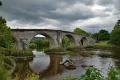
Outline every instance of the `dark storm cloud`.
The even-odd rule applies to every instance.
[[[40,29],[41,27],[44,28],[44,26],[48,26],[46,28],[51,28],[51,26],[56,29],[62,29],[62,30],[65,30],[68,29],[68,30],[73,31],[72,29],[73,29],[78,26],[78,23],[80,26],[81,24],[84,26],[82,28],[88,29],[87,28],[94,28],[96,25],[98,28],[102,28],[102,26],[106,24],[106,22],[101,24],[96,24],[96,22],[99,23],[100,21],[102,21],[103,18],[104,20],[108,20],[112,18],[112,20],[117,20],[117,19],[113,19],[113,18],[120,18],[120,15],[119,14],[120,12],[119,11],[120,10],[120,6],[119,6],[120,0],[2,0],[3,5],[0,7],[0,16],[3,16],[7,21],[9,21],[9,24],[13,25],[14,24],[14,25],[17,25],[16,27],[20,27],[19,25],[23,26],[22,25],[26,25],[27,24],[27,26],[28,26],[32,24],[32,26],[29,27],[35,27],[38,28],[38,25]],[[94,19],[94,18],[100,18],[99,22],[97,22],[97,20],[93,20],[93,22],[92,21],[93,25],[88,25],[87,26],[85,24],[88,24],[88,23],[84,23],[84,25],[83,25],[83,23],[79,22],[81,20],[81,21],[86,21],[91,19]],[[104,9],[102,9],[101,8],[100,9],[96,7],[96,8],[94,7],[94,5],[98,5],[103,7],[105,7]],[[110,22],[109,25],[113,25],[113,23],[110,22],[110,21],[107,21]],[[94,7],[95,9],[93,10],[92,7]],[[12,22],[17,22],[17,23],[12,23]],[[70,24],[74,24],[74,26]],[[12,26],[12,28],[15,26]],[[19,23],[19,25],[17,25]],[[99,25],[98,27],[97,25]],[[23,27],[21,27],[22,29]],[[111,18],[108,17],[111,17]]]
[[[14,1],[7,0],[3,0],[5,1],[1,1],[3,2],[3,6],[1,7],[1,11],[3,11],[5,13],[10,13],[6,15],[12,16],[11,17],[11,19],[16,19],[26,21],[30,22],[28,21],[37,22],[41,22],[41,21],[40,17],[51,18],[61,20],[61,19],[64,20],[62,19],[70,20],[85,19],[87,19],[91,17],[93,17],[93,13],[90,10],[87,11],[82,11],[84,10],[80,11],[72,12],[72,14],[69,13],[65,14],[57,14],[52,12],[58,9],[63,9],[64,11],[64,9],[69,7],[75,4],[76,3],[80,2],[84,3],[85,1],[85,4],[93,4],[93,2],[88,0],[83,1],[85,0],[78,1],[80,0],[59,0],[61,1],[55,0],[33,0],[35,1],[31,0],[12,0]],[[3,16],[5,15],[3,14],[2,14]],[[89,15],[88,12],[88,11],[89,11]]]

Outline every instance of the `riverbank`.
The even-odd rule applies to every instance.
[[[71,51],[76,50],[85,50],[84,46],[75,46],[73,47],[65,47],[59,48],[61,47],[55,48],[51,48],[45,49],[45,51],[44,52],[48,54],[67,54]]]
[[[120,46],[119,46],[108,44],[108,41],[102,41],[100,42],[88,45],[86,48],[90,48],[99,49],[106,49],[113,50],[120,49]]]
[[[19,57],[34,57],[34,55],[32,51],[33,50],[21,50],[9,49],[0,47],[0,53],[6,56]]]

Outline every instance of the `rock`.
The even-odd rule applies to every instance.
[[[73,69],[76,69],[75,63],[71,60],[66,60],[64,61],[59,63],[60,65],[64,65],[65,67],[71,69],[69,68]],[[66,63],[70,64],[67,66],[64,64]]]

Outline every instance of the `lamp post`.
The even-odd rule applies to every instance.
[[[94,33],[94,28],[93,30],[93,35]]]

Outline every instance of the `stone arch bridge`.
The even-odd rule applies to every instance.
[[[49,46],[53,48],[56,47],[62,47],[62,40],[64,36],[67,36],[70,40],[70,46],[75,46],[86,45],[91,44],[96,42],[96,40],[89,36],[82,35],[71,32],[59,30],[42,29],[11,29],[12,35],[13,41],[14,39],[15,47],[16,49],[20,49],[20,50],[24,49],[28,49],[30,41],[31,41],[33,37],[39,34],[43,35],[48,39],[50,44]]]

